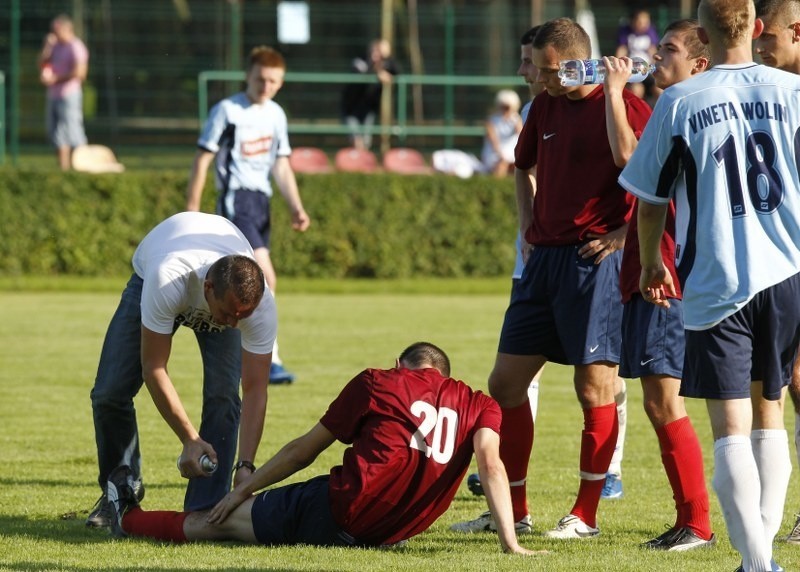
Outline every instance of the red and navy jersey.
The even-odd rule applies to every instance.
[[[637,217],[638,207],[638,202],[634,208],[627,234],[622,259],[620,274],[620,287],[623,303],[629,301],[632,296],[640,293],[639,284],[641,269],[639,250]],[[681,288],[676,269],[675,216],[676,211],[674,202],[670,202],[667,214],[665,230],[660,245],[662,258],[671,275],[677,294],[676,298],[680,299],[682,295]]]
[[[526,234],[527,242],[536,245],[551,246],[577,244],[587,241],[587,233],[605,234],[625,224],[629,219],[633,203],[616,181],[621,171],[615,164],[607,135],[603,86],[599,86],[581,100],[572,100],[565,96],[552,97],[546,91],[536,97],[517,144],[515,152],[515,167],[526,170],[536,166],[537,192],[534,200],[532,223]],[[625,89],[624,96],[629,123],[638,139],[651,115],[651,108],[643,101]]]
[[[435,369],[412,370],[399,368],[388,370],[367,369],[350,381],[321,419],[321,423],[339,440],[352,446],[345,450],[342,465],[331,469],[329,491],[332,514],[339,525],[361,543],[377,545],[395,543],[424,531],[448,508],[469,465],[473,454],[473,436],[479,428],[488,428],[499,433],[502,414],[499,407],[493,399],[459,381],[444,377]]]

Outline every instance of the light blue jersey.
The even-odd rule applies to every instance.
[[[291,155],[291,149],[288,138],[287,118],[282,108],[272,100],[259,104],[252,103],[245,93],[241,92],[221,101],[212,108],[197,145],[216,154],[216,182],[218,190],[234,191],[240,189],[259,191],[271,196],[272,191],[269,181],[269,173],[277,158]]]
[[[620,176],[619,183],[643,202],[666,205],[674,196],[676,203],[676,256],[678,273],[683,284],[685,328],[696,331],[710,328],[743,307],[755,294],[800,272],[800,76],[751,63],[738,65],[720,65],[668,88],[660,97],[634,154]],[[686,185],[676,184],[685,175]]]

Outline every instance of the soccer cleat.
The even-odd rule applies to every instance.
[[[623,492],[621,476],[613,473],[606,473],[605,482],[601,494],[601,499],[612,500],[623,498]]]
[[[135,490],[135,482],[132,471],[128,465],[122,465],[111,472],[108,479],[106,494],[110,517],[110,531],[113,536],[118,537],[123,537],[127,536],[122,527],[122,519],[125,513],[132,507],[138,505],[138,502]]]
[[[716,537],[713,533],[710,539],[705,540],[696,535],[690,528],[684,527],[676,528],[672,527],[661,535],[653,539],[642,544],[643,548],[676,552],[693,550],[699,548],[710,548],[716,544]]]
[[[282,364],[272,363],[270,369],[270,384],[291,384],[296,376],[284,368]]]
[[[496,532],[497,528],[490,511],[486,511],[477,518],[473,520],[456,523],[450,526],[450,531],[465,533],[488,532]],[[523,518],[516,522],[514,526],[516,534],[530,534],[532,531],[532,521],[530,516],[526,514]]]
[[[600,532],[598,528],[594,528],[589,526],[578,517],[572,514],[568,514],[560,520],[555,528],[544,532],[544,537],[559,539],[584,539],[598,536]]]
[[[87,527],[98,528],[105,528],[110,526],[112,516],[110,506],[105,493],[103,493],[96,502],[85,523]]]
[[[476,496],[484,496],[484,493],[480,478],[478,473],[473,473],[468,476],[467,483],[468,489]]]
[[[800,514],[796,515],[796,520],[794,526],[789,534],[786,538],[786,542],[793,544],[800,544]]]
[[[85,523],[87,527],[98,528],[107,528],[111,526],[112,517],[106,493],[103,493],[95,504]],[[140,502],[144,499],[145,489],[142,481],[137,479],[134,483],[133,487],[137,501]]]

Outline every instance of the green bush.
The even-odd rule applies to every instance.
[[[301,277],[375,277],[380,278],[492,276],[510,274],[514,255],[513,246],[516,224],[513,181],[487,178],[460,179],[443,176],[409,176],[346,174],[297,176],[304,203],[313,223],[306,233],[291,232],[288,209],[281,198],[273,200],[272,255],[279,275]],[[131,255],[142,236],[157,223],[183,208],[187,173],[174,171],[142,172],[108,175],[2,170],[0,179],[0,274],[34,274],[117,275],[129,272]],[[213,212],[216,195],[209,181],[203,200],[204,211]]]

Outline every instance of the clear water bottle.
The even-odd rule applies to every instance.
[[[560,67],[558,74],[562,86],[571,87],[589,84],[598,84],[603,83],[605,76],[605,66],[602,59],[591,59],[589,60],[564,60],[559,63]],[[633,58],[632,75],[627,81],[631,83],[641,82],[656,69],[654,65],[639,57]]]

